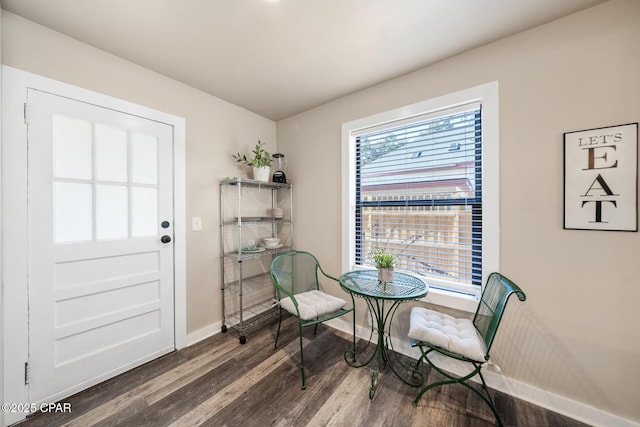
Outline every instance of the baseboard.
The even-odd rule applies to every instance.
[[[600,427],[640,427],[640,423],[635,422],[568,398],[506,377],[498,373],[483,370],[483,375],[489,387],[521,399],[531,403],[590,425]]]
[[[640,427],[640,423],[629,420],[582,403],[507,377],[489,369],[483,369],[483,375],[489,387],[528,402],[587,424],[599,427]],[[409,340],[397,340],[393,339],[394,350],[402,354],[415,358],[420,356],[419,350],[410,346]],[[326,324],[346,334],[352,334],[351,324],[340,319],[333,319]],[[440,367],[455,374],[465,374],[469,372],[460,369],[461,366],[455,363],[447,363],[443,361]],[[367,339],[372,331],[367,327],[356,326],[356,335],[360,338]]]
[[[193,332],[187,334],[186,338],[187,346],[190,346],[221,332],[222,322],[218,321],[204,327]]]

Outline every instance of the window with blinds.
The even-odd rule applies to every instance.
[[[397,256],[398,262],[396,269],[435,279],[429,286],[437,288],[440,282],[446,289],[476,294],[482,279],[482,144],[481,107],[478,103],[438,112],[438,115],[420,116],[360,130],[355,135],[355,260],[357,265],[375,267],[371,255],[375,247],[380,247]]]

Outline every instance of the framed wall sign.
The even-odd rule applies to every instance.
[[[638,175],[637,171],[638,159],[638,123],[622,125],[564,133],[564,229],[624,231],[638,231],[637,213]]]

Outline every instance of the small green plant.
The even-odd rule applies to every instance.
[[[252,152],[253,154],[253,159],[248,159],[246,155],[242,155],[239,153],[231,156],[236,162],[255,167],[263,167],[271,165],[271,157],[270,153],[263,148],[264,145],[259,139]]]
[[[397,258],[393,255],[385,252],[385,250],[377,246],[376,246],[374,250],[371,255],[374,261],[377,268],[394,268],[397,263]]]

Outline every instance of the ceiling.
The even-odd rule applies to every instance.
[[[607,0],[281,0],[276,2],[259,0],[0,0],[2,8],[86,43],[187,84],[273,120],[282,119],[353,92],[423,67],[443,59],[587,8]]]

